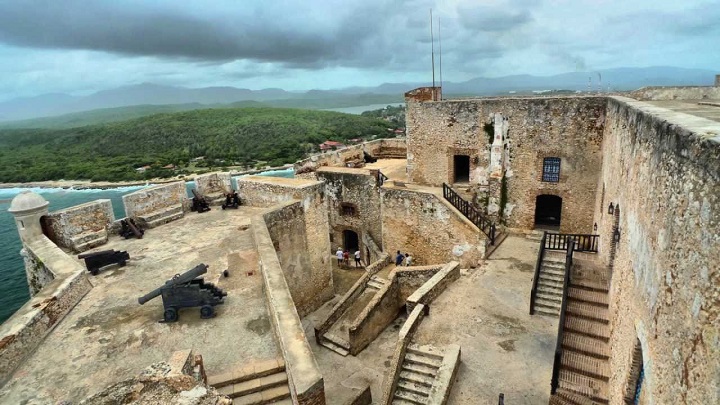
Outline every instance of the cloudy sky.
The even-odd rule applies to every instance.
[[[479,76],[491,77],[527,73],[539,75],[627,66],[672,66],[720,70],[720,8],[717,1],[637,0],[239,0],[0,0],[0,99],[56,92],[84,94],[102,89],[145,82],[192,87],[227,85],[257,89],[273,87],[297,90],[379,85],[384,82],[417,82],[430,80],[429,9],[441,23],[444,80],[460,81]]]

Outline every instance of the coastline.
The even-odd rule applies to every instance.
[[[25,188],[58,188],[71,190],[104,189],[110,189],[122,187],[142,186],[151,185],[162,184],[180,180],[185,181],[194,181],[198,175],[193,174],[181,177],[161,178],[156,178],[148,180],[128,181],[113,182],[109,181],[70,180],[53,180],[22,183],[0,183],[0,189]],[[287,164],[282,166],[236,172],[230,171],[232,177],[244,175],[251,175],[269,171],[282,170],[286,170],[292,168],[294,164]]]

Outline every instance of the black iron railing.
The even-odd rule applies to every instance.
[[[539,276],[540,270],[541,268],[545,250],[545,244],[548,233],[544,232],[541,242],[534,274],[533,283],[531,291],[530,304],[530,315],[534,315],[535,303],[537,292]]]
[[[545,249],[550,250],[558,250],[567,251],[568,247],[571,243],[569,242],[575,242],[574,251],[579,252],[598,252],[598,247],[599,235],[583,234],[571,234],[551,233],[547,233],[547,238],[544,244]]]
[[[496,225],[481,213],[470,203],[464,199],[447,184],[443,182],[443,196],[448,201],[483,232],[489,239],[491,245],[494,245],[496,234]]]
[[[562,345],[568,297],[568,293],[571,277],[573,254],[575,250],[575,241],[569,241],[567,250],[566,257],[562,299],[556,346],[555,350],[551,384],[551,395],[555,395],[559,381],[559,373],[561,365]]]

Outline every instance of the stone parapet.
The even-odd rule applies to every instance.
[[[269,231],[262,217],[253,217],[252,226],[255,242],[259,256],[263,282],[272,328],[284,359],[293,402],[302,405],[318,405],[325,404],[324,391],[324,381],[306,337],[304,330],[296,309],[283,271],[275,251]]]
[[[460,277],[460,268],[458,262],[453,261],[445,265],[426,282],[411,294],[406,301],[406,310],[410,314],[418,304],[423,304],[427,306],[438,296],[443,292],[450,283],[456,280]]]
[[[172,220],[181,218],[185,210],[187,197],[187,193],[184,181],[178,181],[142,189],[123,196],[123,200],[126,216],[134,219],[142,225],[152,225],[156,223],[159,225],[166,222],[165,218]]]
[[[679,86],[657,87],[644,87],[626,94],[631,98],[642,101],[678,100],[702,100],[707,99],[716,100],[720,100],[720,85],[717,84],[717,75],[715,86]]]
[[[42,272],[53,276],[52,280],[48,283],[12,316],[0,326],[0,382],[4,383],[28,355],[33,352],[46,336],[82,298],[92,287],[84,273],[85,269],[47,238],[43,236],[26,243],[25,248],[36,260],[37,265],[43,267]]]
[[[94,201],[49,213],[45,218],[43,226],[49,238],[62,247],[74,250],[76,252],[81,252],[106,242],[108,235],[108,229],[115,220],[112,204],[109,199],[100,199]]]
[[[364,167],[364,151],[376,158],[386,159],[391,158],[405,158],[407,153],[407,144],[405,138],[389,138],[387,139],[379,139],[362,143],[337,150],[318,154],[296,162],[293,167],[296,175],[302,175],[316,171],[320,167]]]

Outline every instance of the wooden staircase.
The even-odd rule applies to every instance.
[[[292,404],[284,362],[281,358],[250,363],[239,366],[224,373],[208,377],[208,384],[217,389],[221,394],[226,395],[233,399],[233,405]]]
[[[608,288],[606,283],[584,280],[571,282],[568,293],[563,330],[561,360],[559,370],[558,388],[550,400],[549,404],[593,405],[608,404],[609,358],[610,353],[609,340]]]
[[[398,381],[392,396],[392,404],[399,405],[439,405],[447,400],[459,362],[460,348],[456,345],[450,345],[443,349],[428,345],[421,345],[409,344],[401,368]]]

